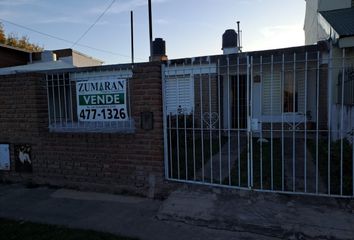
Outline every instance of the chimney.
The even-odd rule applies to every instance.
[[[222,37],[222,46],[223,54],[233,54],[238,53],[240,52],[238,40],[239,40],[238,35],[234,29],[229,29],[225,31]]]
[[[168,60],[168,58],[166,54],[166,42],[161,38],[155,38],[155,39],[152,44],[152,61],[164,61]]]

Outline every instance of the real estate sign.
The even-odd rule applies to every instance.
[[[127,108],[126,101],[126,79],[110,79],[106,80],[99,80],[81,81],[76,83],[77,105],[77,112],[79,121],[124,121],[128,120]]]

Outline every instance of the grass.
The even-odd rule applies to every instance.
[[[54,225],[40,224],[28,222],[3,219],[0,218],[0,239],[13,240],[63,240],[61,239],[70,240],[76,240],[80,239],[91,240],[133,240],[133,238],[129,238],[115,235],[107,233],[99,232],[88,230],[83,230],[71,229]]]
[[[338,195],[341,194],[341,188],[340,190],[341,180],[341,140],[336,141],[331,143],[330,154],[330,165],[328,159],[328,140],[320,139],[318,146],[318,163],[319,173],[324,184],[328,187],[328,175],[330,179],[330,194]],[[343,160],[342,164],[343,175],[342,182],[343,186],[342,190],[342,194],[350,196],[353,195],[353,164],[352,147],[350,142],[345,139],[343,141]],[[313,157],[314,161],[316,161],[316,140],[308,140],[307,144]],[[328,171],[328,164],[330,167],[330,171]]]
[[[171,130],[171,142],[169,142],[169,152],[170,164],[172,155],[172,178],[176,179],[185,180],[192,180],[199,178],[198,173],[203,167],[203,163],[206,165],[212,155],[217,154],[223,145],[227,140],[223,137],[219,138],[219,136],[217,132],[212,133],[212,137],[210,139],[210,131],[204,131],[203,133],[199,131],[185,130],[179,130],[177,135],[177,130]],[[170,175],[171,173],[171,167],[170,169]]]
[[[188,118],[179,118],[179,128],[178,132],[174,127],[169,132],[169,141],[170,177],[175,179],[186,180],[201,180],[198,175],[203,165],[209,161],[211,156],[216,154],[220,151],[222,146],[227,142],[227,137],[219,137],[218,131],[211,130],[211,135],[209,130],[201,131],[191,131],[191,120]],[[299,150],[298,143],[294,145],[292,139],[286,138],[275,138],[267,142],[259,143],[258,138],[254,138],[252,155],[253,159],[253,188],[257,189],[274,190],[279,190],[286,189],[292,184],[300,184],[292,180],[291,182],[287,181],[291,176],[292,167],[293,162],[288,160],[293,158],[292,153],[295,149],[294,153],[298,158],[303,152],[298,155],[298,151],[304,151],[304,146]],[[353,180],[353,151],[352,144],[346,140],[333,142],[331,143],[330,156],[331,161],[329,165],[328,158],[328,140],[322,138],[319,140],[318,151],[318,164],[319,174],[321,179],[326,186],[330,179],[330,193],[335,195],[340,194],[352,196],[354,191]],[[222,184],[227,185],[243,187],[248,187],[248,163],[247,148],[241,148],[240,159],[233,164],[231,171],[231,179],[228,177],[223,180]],[[312,156],[313,164],[316,164],[316,144],[315,140],[307,138],[307,149]],[[173,119],[171,126],[176,126],[176,119]],[[284,149],[284,166],[282,159],[282,149]],[[341,164],[341,152],[343,152],[343,161]],[[284,168],[284,180],[282,174]],[[312,176],[306,176],[308,180]],[[297,164],[296,168],[301,166]],[[341,184],[344,186],[340,189]],[[302,142],[299,146],[303,146]],[[295,187],[303,187],[299,185]]]
[[[273,139],[273,143],[270,141],[266,143],[262,143],[257,142],[258,138],[254,138],[253,141],[253,188],[262,189],[269,189],[280,190],[282,187],[282,177],[281,173],[282,169],[281,152],[281,143],[280,139]],[[248,174],[247,147],[241,153],[239,162],[240,166],[236,162],[231,171],[231,185],[233,186],[248,187]],[[230,180],[227,177],[223,182],[223,184],[228,185]],[[240,167],[240,178],[238,168]],[[273,148],[273,159],[272,156],[272,146]],[[273,165],[273,174],[271,170]],[[274,179],[272,181],[272,174]]]

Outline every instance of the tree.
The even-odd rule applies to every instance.
[[[38,46],[40,45],[34,44],[29,42],[29,37],[27,36],[23,36],[19,38],[16,33],[10,33],[6,36],[3,25],[0,21],[0,43],[10,46],[19,48],[30,51],[35,52],[43,51],[43,47]]]
[[[0,42],[1,44],[5,44],[6,42],[6,37],[5,32],[3,26],[2,22],[1,24],[0,22]]]
[[[12,46],[14,47],[18,47],[18,37],[13,33],[9,33],[11,34],[8,34],[6,41],[6,45]]]

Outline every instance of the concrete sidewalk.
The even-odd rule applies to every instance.
[[[189,186],[173,192],[163,204],[158,213],[158,218],[162,220],[177,221],[217,229],[224,229],[236,231],[257,233],[265,236],[276,237],[283,239],[311,239],[315,240],[354,239],[354,199],[339,199],[324,197],[288,195],[272,193],[265,193],[246,191],[227,190],[219,188],[212,188],[193,186]]]
[[[354,200],[338,199],[322,197],[313,197],[282,195],[271,193],[260,193],[213,188],[205,186],[183,186],[171,194],[167,200],[161,201],[135,197],[97,193],[83,192],[65,189],[52,189],[44,187],[28,188],[15,184],[8,185],[0,184],[0,217],[68,226],[73,228],[90,229],[138,238],[144,240],[190,240],[199,239],[203,240],[228,239],[242,240],[311,239],[315,240],[340,239],[354,239]]]
[[[261,239],[270,240],[279,239],[245,232],[239,232],[213,229],[206,227],[202,227],[169,220],[161,220],[157,219],[163,203],[162,201],[133,197],[106,194],[82,192],[64,189],[50,189],[45,187],[33,188],[26,188],[21,185],[14,184],[8,185],[0,184],[0,217],[5,218],[26,220],[36,222],[62,225],[74,228],[89,229],[113,233],[132,237],[136,237],[142,240],[192,240],[196,239],[207,240],[226,239],[257,240]]]

